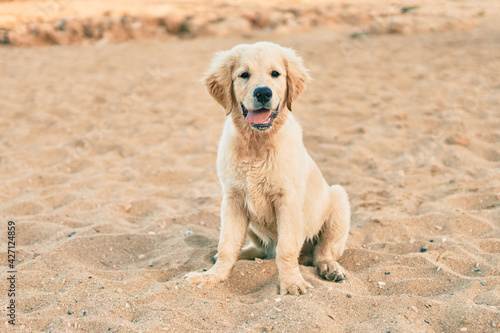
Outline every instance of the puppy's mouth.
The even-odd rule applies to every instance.
[[[250,123],[251,127],[257,130],[261,131],[265,131],[271,127],[274,119],[277,117],[279,110],[280,102],[275,109],[262,108],[250,111],[241,103],[240,103],[245,120]]]

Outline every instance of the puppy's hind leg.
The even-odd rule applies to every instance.
[[[243,247],[239,256],[237,260],[253,260],[257,258],[262,259],[267,257],[268,255],[264,245],[259,237],[250,229],[248,229],[247,234],[250,240],[250,243]],[[218,259],[218,253],[211,258],[213,263],[216,263]]]
[[[315,247],[316,245],[316,241],[314,240],[306,240],[303,245],[300,254],[299,259],[299,263],[300,265],[309,266],[314,266],[314,255],[313,257]]]
[[[345,280],[345,271],[337,261],[343,253],[350,225],[350,207],[347,194],[342,186],[338,185],[334,185],[330,187],[330,198],[329,215],[323,226],[319,235],[319,239],[314,252],[314,265],[318,270],[320,275],[327,280],[338,282]]]
[[[267,257],[267,252],[265,246],[260,238],[249,228],[247,234],[251,242],[243,248],[238,259],[241,260],[253,260],[256,258],[264,259],[263,258]]]
[[[268,256],[265,246],[260,238],[250,229],[248,229],[247,234],[250,240],[250,243],[243,247],[239,256],[237,260],[253,260],[257,258],[262,259]],[[216,264],[218,257],[218,253],[211,258],[212,263]]]

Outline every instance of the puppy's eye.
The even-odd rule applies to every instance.
[[[271,75],[275,78],[280,76],[280,73],[276,71],[272,71]]]
[[[250,74],[247,72],[245,72],[241,74],[240,77],[245,79],[249,78]]]

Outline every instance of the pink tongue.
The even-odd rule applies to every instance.
[[[246,117],[246,121],[255,124],[262,124],[267,123],[272,111],[270,110],[266,110],[262,111],[248,111],[248,113]]]

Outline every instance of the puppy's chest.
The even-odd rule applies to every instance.
[[[283,195],[283,190],[281,184],[281,180],[272,165],[260,161],[256,163],[241,163],[237,177],[241,189],[243,189],[246,200],[246,208],[249,215],[253,222],[265,224],[273,224],[276,219],[276,209]]]

